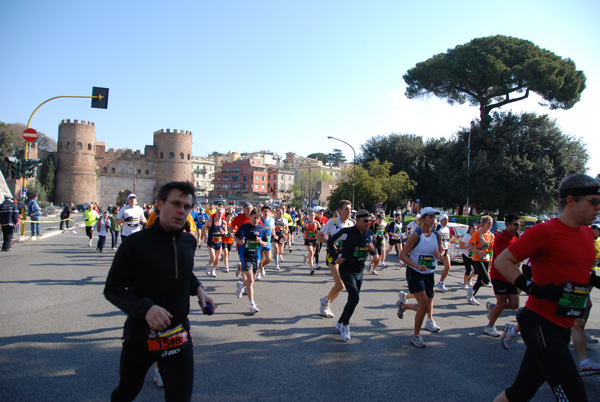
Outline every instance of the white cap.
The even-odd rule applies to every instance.
[[[448,215],[444,214],[443,214],[439,217],[439,221],[443,220],[444,219],[448,220]]]
[[[137,198],[137,197],[134,193],[130,193],[127,198],[128,201],[130,198]]]
[[[421,210],[421,216],[426,215],[439,215],[440,213],[431,207],[426,207]]]

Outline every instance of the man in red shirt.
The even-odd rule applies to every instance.
[[[485,305],[488,312],[487,316],[489,321],[484,331],[487,335],[498,337],[501,335],[495,330],[495,322],[501,314],[504,309],[516,310],[519,306],[519,290],[515,285],[508,281],[495,269],[494,264],[497,257],[509,246],[517,240],[520,223],[519,218],[516,214],[509,214],[505,216],[506,229],[496,236],[493,246],[493,257],[491,265],[490,275],[496,300],[496,304],[489,302]],[[515,333],[518,332],[518,328],[510,324],[506,324],[504,336],[506,340],[506,346],[504,341],[503,346],[508,349]]]
[[[499,273],[529,295],[525,307],[517,317],[523,340],[527,347],[519,372],[513,384],[496,398],[496,402],[531,400],[540,386],[547,381],[558,400],[587,401],[586,390],[580,376],[592,369],[591,365],[577,367],[569,349],[570,335],[575,319],[583,315],[590,284],[590,269],[595,261],[594,236],[588,225],[592,224],[600,209],[600,183],[589,176],[582,174],[575,174],[564,179],[559,186],[559,215],[548,222],[531,227],[515,242],[496,258],[495,267]],[[529,257],[532,269],[531,281],[521,274],[516,264]]]
[[[316,216],[315,219],[321,226],[322,227],[327,223],[328,219],[328,218],[324,216],[324,211],[323,207],[315,207]],[[320,269],[321,267],[319,261],[319,255],[322,247],[322,243],[318,240],[317,243],[316,249],[314,255],[314,260],[316,268],[316,269]]]
[[[250,214],[252,210],[252,204],[246,201],[242,206],[242,213],[238,214],[232,221],[231,226],[236,231],[244,224],[250,223]],[[241,262],[238,262],[238,267],[236,272],[236,276],[239,277],[241,273]],[[238,243],[237,246],[238,254],[240,250],[240,246]],[[242,257],[240,255],[240,261],[241,261]]]

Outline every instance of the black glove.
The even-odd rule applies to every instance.
[[[554,302],[558,301],[562,295],[562,287],[554,284],[549,284],[541,286],[533,282],[528,279],[524,275],[520,275],[515,281],[514,283],[517,287],[530,295],[540,299],[549,299]]]
[[[125,220],[123,221],[127,222],[132,221],[133,218],[130,216],[123,219]]]

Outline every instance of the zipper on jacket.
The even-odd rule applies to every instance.
[[[178,279],[178,256],[176,244],[176,238],[174,233],[172,236],[172,240],[174,249],[175,261],[175,278]]]

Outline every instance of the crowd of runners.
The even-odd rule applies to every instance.
[[[493,217],[484,215],[459,242],[465,269],[462,283],[451,284],[446,282],[450,268],[448,216],[431,207],[423,208],[405,228],[399,212],[388,223],[383,212],[355,211],[349,201],[340,201],[334,212],[318,207],[303,211],[292,206],[243,203],[239,208],[223,205],[195,205],[188,214],[184,230],[194,235],[197,245],[196,255],[206,249],[208,260],[204,272],[209,279],[234,271],[236,279],[231,292],[241,299],[246,295],[250,314],[258,313],[256,282],[266,279],[267,269],[279,271],[288,253],[302,253],[307,275],[312,275],[323,266],[329,268],[333,285],[323,289],[323,296],[314,306],[324,318],[336,318],[331,306],[345,288],[348,299],[335,325],[343,341],[351,340],[350,320],[358,303],[364,274],[376,275],[388,266],[388,256],[394,253],[398,256],[398,265],[406,274],[406,289],[398,289],[397,316],[404,321],[409,310],[414,312],[414,331],[410,341],[417,349],[427,346],[420,331],[439,332],[440,328],[434,320],[435,292],[445,292],[452,286],[465,291],[464,303],[479,306],[476,296],[482,288],[491,287],[497,302],[488,302],[482,310],[482,330],[486,335],[499,338],[501,346],[508,350],[519,332],[528,348],[521,369],[514,384],[496,400],[529,400],[544,380],[548,382],[559,400],[586,400],[581,377],[600,373],[600,365],[590,361],[587,355],[587,344],[599,342],[585,333],[585,324],[591,308],[590,289],[600,284],[594,272],[600,256],[600,226],[593,223],[600,209],[600,185],[588,176],[574,175],[564,180],[560,188],[560,212],[558,217],[529,229],[521,236],[519,215],[505,215],[506,230],[496,235],[491,232]],[[130,227],[129,235],[156,222],[156,212],[151,208],[138,208],[135,195],[130,194],[127,205],[115,215],[115,223]],[[496,330],[496,322],[505,310],[518,310],[518,325],[507,323],[502,331]],[[579,362],[574,363],[568,348],[571,331]],[[524,307],[519,307],[519,295],[523,292],[530,294]],[[439,281],[435,283],[434,276],[439,263],[443,267]]]

